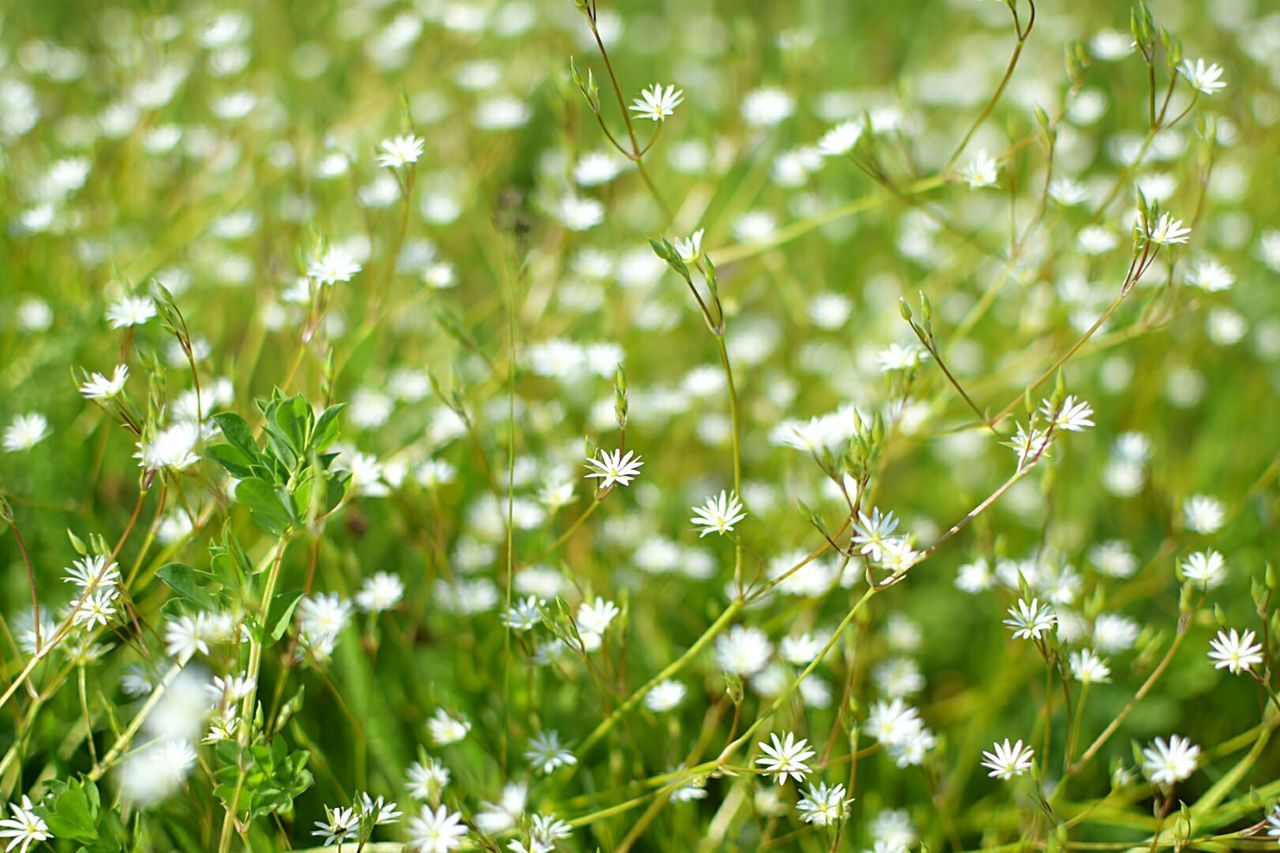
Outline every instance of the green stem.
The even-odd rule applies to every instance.
[[[185,662],[177,662],[167,671],[165,675],[152,691],[146,702],[104,756],[101,761],[94,765],[88,775],[89,779],[93,781],[99,780],[131,742],[133,737],[163,696],[167,689],[185,666]]]
[[[1172,660],[1184,637],[1188,623],[1185,619],[1181,619],[1174,639],[1165,655],[1133,697],[1081,756],[1079,760],[1072,764],[1064,775],[1055,794],[1063,789],[1062,784],[1069,776],[1073,775],[1092,759],[1102,747],[1119,728],[1136,706],[1147,694],[1159,679]]]
[[[996,89],[970,127],[960,143],[947,162],[944,172],[949,172],[962,154],[978,129],[991,114],[1004,92],[1011,79],[1035,20],[1035,4],[1031,1],[1031,17],[1025,31],[1019,29],[1017,14],[1015,9],[1014,14],[1015,30],[1017,34],[1017,42],[1002,78]]]
[[[1064,775],[1070,767],[1072,755],[1074,752],[1082,725],[1083,711],[1088,694],[1089,682],[1083,682],[1068,736],[1066,751],[1064,757]]]
[[[565,544],[582,525],[597,509],[603,501],[599,499],[594,499],[585,511],[579,515],[563,533],[534,559],[531,563],[537,563],[547,558]]]
[[[252,732],[263,645],[267,629],[268,616],[288,542],[283,537],[278,540],[277,549],[270,568],[260,605],[261,619],[257,637],[251,640],[250,654],[246,675],[250,685],[241,707],[241,720],[238,741],[242,749],[249,744]],[[219,841],[218,853],[227,853],[230,849],[238,806],[238,802],[245,775],[245,769],[242,765],[239,772],[235,792],[230,803],[228,803]]]
[[[699,653],[723,630],[744,606],[742,599],[735,599],[693,644],[683,654],[646,682],[611,713],[585,738],[575,751],[576,756],[580,759],[579,764],[573,766],[581,766],[581,759],[587,751],[609,733],[619,720],[633,709],[655,685],[674,676]]]
[[[876,587],[869,587],[836,627],[828,641],[809,665],[797,675],[760,716],[736,739],[728,744],[720,754],[717,763],[722,764],[735,752],[750,740],[764,723],[785,704],[798,689],[803,681],[816,670],[860,611],[880,590]]]
[[[1119,294],[1108,307],[1086,331],[1021,393],[1011,401],[986,423],[990,426],[997,425],[1012,413],[1024,399],[1026,393],[1033,391],[1050,378],[1077,353],[1122,304],[1151,264],[1147,262],[1155,256],[1149,245],[1144,248],[1141,258],[1135,258],[1127,274]]]
[[[730,245],[710,251],[720,265],[743,260],[792,241],[816,229],[854,214],[865,212],[899,199],[903,194],[912,195],[926,192],[946,184],[946,179],[941,175],[930,176],[898,189],[896,193],[869,194],[834,209],[798,220],[779,229],[765,241]]]
[[[741,452],[740,440],[741,432],[738,398],[724,335],[719,333],[716,338],[720,358],[727,384],[731,425],[731,445],[734,491],[740,500],[742,495]],[[743,594],[742,579],[743,557],[743,545],[741,537],[735,537],[734,588],[740,598]]]

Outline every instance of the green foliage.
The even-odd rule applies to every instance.
[[[209,573],[201,573],[184,563],[170,563],[160,568],[157,573],[158,577],[174,591],[180,598],[201,610],[209,610],[214,608],[214,600],[204,587],[212,577]]]
[[[303,395],[286,396],[277,389],[270,400],[258,401],[267,442],[260,448],[247,421],[235,413],[226,412],[213,415],[227,443],[210,447],[210,454],[233,476],[239,478],[235,494],[237,501],[247,507],[254,521],[267,532],[278,537],[299,530],[332,512],[343,500],[350,477],[348,472],[330,470],[335,454],[327,452],[339,438],[338,416],[344,405],[338,404],[324,409],[318,417]]]
[[[290,750],[283,737],[275,737],[268,744],[258,743],[243,748],[233,741],[223,741],[217,744],[214,752],[217,765],[213,772],[217,783],[214,793],[228,808],[233,801],[239,802],[239,810],[248,821],[273,814],[286,818],[292,814],[295,799],[313,785],[314,778],[306,766],[310,754],[304,749]]]
[[[744,0],[382,0],[310,3],[56,0],[5,5],[0,75],[0,820],[30,797],[56,851],[278,853],[322,846],[314,826],[355,816],[355,835],[326,849],[399,849],[424,809],[458,819],[469,849],[532,849],[552,813],[573,825],[556,850],[1225,850],[1254,845],[1280,795],[1280,613],[1274,555],[1280,491],[1274,424],[1280,421],[1280,201],[1269,175],[1280,151],[1280,17],[1266,0],[766,4]],[[761,769],[762,745],[791,733],[814,752],[805,784],[779,784]],[[1153,784],[1146,751],[1176,731],[1201,749],[1185,779]],[[848,814],[825,826],[797,806],[812,784],[848,786]],[[1235,673],[1207,655],[1226,631],[1252,632],[1261,659]],[[603,452],[644,461],[633,483],[598,488],[583,463]],[[988,778],[982,753],[1008,737],[1034,754],[1019,776]],[[923,737],[901,753],[878,718],[897,699],[918,715]],[[713,534],[690,517],[720,493],[741,501],[746,517]],[[398,803],[402,819],[374,826],[361,793]],[[1189,579],[1189,560],[1217,554],[1220,577]],[[113,562],[109,580],[84,578],[83,563]],[[1021,618],[1041,636],[1014,639]]]
[[[103,807],[97,784],[87,780],[64,781],[58,780],[52,783],[42,804],[44,819],[56,837],[72,845],[78,853],[122,853],[130,848],[128,842],[129,835],[122,821],[119,807]]]

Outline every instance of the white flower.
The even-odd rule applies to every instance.
[[[936,738],[931,731],[926,728],[921,729],[905,737],[898,741],[887,745],[888,753],[898,767],[903,768],[921,765],[928,751],[936,745]]]
[[[1088,191],[1082,184],[1070,177],[1060,177],[1051,181],[1049,189],[1049,195],[1057,203],[1064,206],[1072,206],[1084,202],[1088,197]]]
[[[233,716],[215,716],[210,719],[208,731],[202,740],[203,743],[215,744],[221,741],[227,741],[236,739],[240,723],[239,717]]]
[[[1167,743],[1161,738],[1157,738],[1143,752],[1144,763],[1143,768],[1144,772],[1153,783],[1170,785],[1187,778],[1194,773],[1200,749],[1188,740],[1174,733]]]
[[[1095,35],[1090,42],[1090,50],[1097,57],[1105,61],[1115,61],[1132,53],[1136,46],[1132,35],[1128,32],[1123,32],[1104,28]]]
[[[1155,224],[1148,223],[1146,237],[1150,242],[1160,245],[1168,245],[1186,243],[1191,232],[1191,228],[1183,227],[1182,220],[1173,219],[1168,212],[1162,214]]]
[[[1180,566],[1183,579],[1207,590],[1218,586],[1224,582],[1226,576],[1224,559],[1221,553],[1214,550],[1204,552],[1194,552]]]
[[[1211,641],[1211,650],[1208,655],[1215,662],[1215,669],[1227,668],[1233,674],[1250,671],[1252,667],[1263,662],[1262,645],[1254,643],[1255,632],[1247,629],[1241,636],[1235,628],[1228,631],[1220,630],[1215,639]]]
[[[185,739],[170,739],[151,745],[145,746],[130,753],[119,770],[121,793],[126,799],[141,806],[161,799],[175,792],[189,774],[197,759],[195,751]]]
[[[428,459],[419,466],[415,475],[418,482],[426,488],[435,488],[452,481],[457,473],[453,465],[444,460]]]
[[[465,738],[471,727],[471,723],[463,719],[456,719],[452,717],[442,708],[438,708],[433,716],[427,723],[430,736],[433,742],[438,746],[442,746],[457,742]]]
[[[589,198],[585,198],[569,193],[562,197],[550,211],[567,229],[574,231],[586,231],[602,222],[604,218],[604,207],[599,201]]]
[[[566,821],[560,819],[552,812],[551,814],[534,814],[531,821],[530,832],[531,840],[545,846],[549,850],[554,849],[556,842],[572,835],[572,826]]]
[[[777,125],[794,113],[795,102],[792,96],[780,88],[766,87],[751,91],[742,100],[741,113],[747,124],[754,127],[769,127]]]
[[[1267,817],[1267,822],[1270,827],[1267,832],[1268,836],[1273,838],[1280,839],[1280,803],[1273,807],[1272,813]]]
[[[1223,70],[1217,63],[1207,64],[1203,58],[1199,58],[1194,63],[1189,59],[1184,59],[1178,67],[1179,71],[1193,89],[1204,94],[1211,95],[1226,87],[1226,82],[1221,80]]]
[[[1090,559],[1094,564],[1099,572],[1114,578],[1128,578],[1136,572],[1138,565],[1136,558],[1126,543],[1122,541],[1114,540],[1099,544],[1090,550]]]
[[[476,825],[484,832],[494,835],[512,828],[524,813],[527,804],[528,788],[524,782],[510,782],[505,785],[499,802],[495,803],[486,802],[474,817]]]
[[[390,610],[400,601],[404,593],[404,585],[397,575],[380,570],[373,577],[365,579],[361,588],[355,596],[356,605],[365,612],[378,612]]]
[[[980,557],[959,567],[955,583],[958,588],[969,593],[976,593],[992,588],[995,582],[995,575],[986,559]]]
[[[824,782],[816,786],[811,785],[806,796],[798,801],[797,808],[804,822],[822,826],[827,826],[845,818],[852,798],[846,798],[846,789],[841,783],[829,788]]]
[[[649,119],[656,122],[661,122],[674,113],[675,108],[683,101],[683,90],[677,90],[673,84],[665,87],[656,83],[649,88],[642,90],[641,97],[633,100],[630,110],[637,113],[638,117]]]
[[[899,574],[905,572],[915,564],[921,554],[912,548],[908,537],[892,537],[884,541],[881,549],[882,553],[880,562],[881,568],[895,574]]]
[[[355,839],[360,826],[360,821],[353,808],[343,807],[332,809],[325,807],[327,820],[314,822],[316,829],[310,834],[324,839],[324,844],[327,847],[337,842],[340,847],[342,842]]]
[[[1118,614],[1104,614],[1097,616],[1094,625],[1094,643],[1101,650],[1114,653],[1132,648],[1140,632],[1140,626],[1134,619]]]
[[[675,708],[684,698],[686,694],[686,688],[682,683],[672,680],[664,680],[653,686],[644,697],[645,706],[650,710],[656,713],[661,713]]]
[[[879,811],[871,823],[870,834],[875,844],[874,853],[909,853],[909,849],[917,842],[917,834],[906,810],[886,810]]]
[[[645,463],[632,451],[627,451],[625,457],[620,449],[611,452],[600,449],[596,458],[587,458],[586,463],[587,467],[596,469],[586,475],[587,478],[600,478],[598,489],[603,490],[611,488],[615,483],[625,487],[629,485],[632,479],[638,475],[639,469]]]
[[[237,701],[244,698],[254,689],[256,682],[245,674],[238,675],[216,676],[205,686],[214,702],[220,704],[225,700]]]
[[[138,443],[138,451],[135,455],[145,470],[156,471],[166,468],[176,471],[181,471],[197,463],[200,458],[196,448],[201,438],[201,431],[198,424],[191,422],[181,422],[162,429],[151,436],[149,440],[145,438]]]
[[[573,179],[579,186],[590,187],[602,185],[612,180],[619,175],[624,166],[624,161],[607,151],[593,151],[581,156],[574,168]]]
[[[1202,534],[1212,534],[1221,528],[1225,520],[1226,511],[1222,502],[1208,495],[1194,495],[1186,501],[1183,507],[1183,514],[1186,527],[1191,531]]]
[[[1051,438],[1046,431],[1038,428],[1027,429],[1024,425],[1018,423],[1015,436],[1003,443],[1018,454],[1018,465],[1020,469],[1037,461],[1042,457],[1048,454],[1048,447],[1051,442]]]
[[[714,532],[722,535],[727,532],[732,532],[736,524],[745,518],[746,514],[736,494],[728,494],[722,489],[718,496],[709,497],[703,505],[691,508],[695,516],[691,520],[696,529],[701,526],[700,539]]]
[[[120,364],[115,367],[111,378],[107,379],[103,374],[94,372],[88,381],[81,385],[80,392],[85,398],[93,400],[101,400],[113,398],[122,391],[128,376],[128,365]]]
[[[792,732],[787,732],[784,739],[780,740],[775,732],[770,734],[771,744],[762,743],[757,744],[766,755],[756,759],[755,763],[761,765],[765,774],[774,776],[776,784],[785,785],[789,777],[802,783],[811,769],[805,762],[817,753],[808,747],[807,739],[796,740]]]
[[[45,820],[33,812],[34,807],[29,797],[23,795],[21,805],[9,803],[10,819],[0,820],[0,839],[11,839],[6,848],[6,853],[19,847],[19,853],[26,853],[30,845],[51,839],[55,836],[49,830]]]
[[[670,802],[690,802],[705,799],[708,793],[705,787],[705,783],[698,780],[695,781],[673,791],[670,796]]]
[[[332,593],[304,597],[298,605],[297,612],[300,634],[310,650],[319,658],[326,658],[332,651],[339,635],[348,623],[352,608],[351,602]]]
[[[1078,236],[1078,242],[1085,253],[1091,255],[1099,255],[1111,250],[1118,244],[1115,235],[1102,226],[1092,225],[1081,229]]]
[[[395,822],[402,815],[397,809],[397,802],[387,803],[381,795],[372,799],[367,792],[360,792],[355,799],[356,814],[362,818],[371,818],[376,826]]]
[[[18,414],[6,429],[3,436],[3,446],[7,452],[16,452],[29,449],[49,435],[47,419],[41,414],[37,413]]]
[[[1018,600],[1015,607],[1007,611],[1011,618],[1004,620],[1004,624],[1014,630],[1013,639],[1041,639],[1042,634],[1052,629],[1056,621],[1056,616],[1048,605],[1040,605],[1037,599],[1033,598],[1029,604],[1023,599]]]
[[[770,431],[769,439],[771,443],[807,452],[811,452],[821,449],[834,442],[837,437],[835,425],[831,419],[824,417],[813,417],[806,422],[794,419],[787,419],[780,422]]]
[[[700,255],[704,229],[698,229],[687,238],[676,238],[672,243],[680,259],[686,264],[693,263]]]
[[[1031,768],[1034,752],[1029,746],[1024,746],[1022,741],[1018,740],[1011,746],[1009,740],[1005,739],[1002,743],[997,741],[993,746],[994,752],[984,751],[982,766],[990,769],[989,776],[1007,781],[1015,776],[1019,776]]]
[[[144,324],[150,319],[156,316],[157,311],[151,298],[127,296],[109,306],[106,315],[109,325],[113,328],[120,329]]]
[[[565,481],[560,483],[551,483],[539,490],[538,498],[549,510],[554,511],[573,502],[575,498],[574,495],[575,483],[571,481]]]
[[[858,515],[858,521],[854,523],[854,535],[851,543],[860,546],[860,551],[873,561],[878,562],[882,560],[889,540],[898,527],[898,522],[892,511],[882,514],[878,507],[873,507],[870,516],[860,511]]]
[[[531,595],[521,601],[518,601],[507,610],[502,619],[503,624],[515,631],[529,631],[542,622],[541,607],[545,606],[545,600]]]
[[[561,766],[573,765],[577,763],[576,757],[561,744],[558,732],[553,730],[538,734],[530,739],[529,746],[524,755],[539,772],[545,775],[549,774]]]
[[[874,671],[874,681],[881,692],[892,698],[904,697],[922,690],[925,685],[925,680],[916,663],[909,657],[893,657],[879,664]]]
[[[1104,683],[1110,680],[1110,670],[1105,660],[1090,649],[1082,649],[1069,655],[1069,662],[1073,677],[1083,684]]]
[[[620,613],[620,609],[613,603],[597,596],[593,603],[585,603],[579,608],[577,616],[577,624],[582,634],[602,635],[614,618]]]
[[[362,268],[346,250],[339,247],[330,247],[322,256],[311,260],[307,269],[307,275],[319,285],[332,285],[338,282],[349,282],[354,275],[360,272]]]
[[[387,168],[396,168],[417,162],[424,149],[424,141],[412,134],[407,134],[381,141],[382,154],[378,155],[377,161],[380,166]]]
[[[105,556],[95,555],[74,561],[73,566],[67,569],[64,582],[72,583],[89,592],[99,589],[109,590],[119,583],[121,576],[117,562],[107,564]]]
[[[984,148],[976,153],[972,159],[960,172],[960,177],[972,188],[981,188],[995,185],[998,177],[998,163]]]
[[[824,156],[840,156],[849,153],[859,141],[865,129],[864,123],[860,120],[850,120],[830,128],[817,142],[818,149]]]
[[[715,650],[717,663],[724,671],[741,676],[750,676],[764,669],[772,652],[772,646],[764,632],[757,627],[736,625],[725,634],[716,639]]]
[[[449,812],[445,805],[441,805],[434,811],[428,806],[424,804],[418,816],[410,819],[408,828],[411,845],[420,853],[444,853],[459,848],[462,843],[461,839],[467,832],[460,813]]]
[[[1186,276],[1186,283],[1198,287],[1208,292],[1220,292],[1230,289],[1234,284],[1236,279],[1231,270],[1213,258],[1204,258],[1195,263]]]
[[[1086,401],[1078,401],[1073,395],[1067,395],[1056,409],[1051,400],[1045,399],[1042,403],[1040,409],[1043,416],[1046,420],[1052,423],[1055,429],[1067,431],[1081,431],[1095,425],[1091,419],[1093,412],[1090,404]]]
[[[821,650],[823,644],[808,633],[795,636],[788,636],[781,641],[780,650],[782,657],[790,663],[797,666],[803,666],[808,664],[816,658]]]
[[[889,702],[879,701],[873,706],[867,721],[867,728],[872,737],[887,746],[904,743],[922,731],[923,726],[916,709],[908,705],[902,699],[896,698]]]
[[[410,796],[420,800],[429,800],[450,784],[451,773],[438,759],[427,758],[426,763],[416,762],[410,765],[407,771],[407,789]]]
[[[877,353],[877,359],[881,372],[889,372],[913,368],[928,357],[928,353],[920,348],[904,346],[894,341],[889,347]]]
[[[165,632],[165,646],[167,654],[180,661],[187,661],[198,652],[208,654],[209,648],[201,620],[197,617],[181,616],[167,621]]]
[[[90,628],[96,625],[104,628],[115,614],[114,602],[118,594],[114,589],[96,591],[84,597],[74,612],[73,625],[84,625]]]

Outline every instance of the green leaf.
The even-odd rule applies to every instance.
[[[92,799],[86,790],[86,786],[92,787],[92,782],[56,782],[52,787],[46,806],[44,819],[55,836],[62,839],[94,843],[98,839],[97,820],[98,811],[96,787]]]
[[[310,444],[311,448],[320,453],[330,447],[340,436],[338,416],[346,404],[336,404],[328,408],[322,413],[315,426]]]
[[[281,504],[276,492],[271,484],[259,478],[251,478],[240,481],[236,488],[235,495],[236,501],[246,506],[255,522],[266,531],[277,536],[283,533],[291,521],[291,515]]]
[[[293,449],[291,436],[274,420],[268,420],[264,426],[267,438],[267,447],[269,454],[275,458],[285,471],[292,471],[297,465],[300,457],[298,452]]]
[[[347,493],[351,478],[350,473],[344,471],[330,477],[327,482],[326,504],[324,508],[324,514],[332,513],[345,497]]]
[[[269,607],[269,615],[266,623],[268,628],[270,643],[278,642],[287,630],[291,622],[294,611],[303,595],[300,591],[277,594]]]
[[[253,573],[253,565],[231,527],[230,520],[224,525],[222,541],[212,540],[209,547],[212,567],[222,579],[236,579],[242,582]]]
[[[404,757],[411,749],[405,742],[390,696],[392,692],[380,686],[368,656],[353,632],[347,631],[339,642],[332,662],[340,675],[354,715],[363,722],[369,748],[379,765],[395,779],[404,771]]]
[[[250,426],[242,417],[235,413],[229,412],[214,414],[213,419],[220,429],[223,436],[229,444],[253,460],[257,460],[260,454]]]
[[[182,563],[171,563],[164,566],[157,572],[157,576],[179,596],[204,610],[211,610],[215,608],[214,601],[210,595],[200,584],[198,580],[199,573],[189,565]]]
[[[314,419],[310,403],[300,394],[285,400],[275,410],[273,419],[278,426],[288,445],[298,457],[304,456],[307,448],[307,438]]]
[[[68,528],[67,534],[74,550],[81,556],[87,556],[88,550],[83,541],[72,531]]]
[[[208,447],[208,455],[220,464],[233,476],[240,479],[254,476],[262,469],[254,467],[259,463],[257,457],[250,457],[239,448],[229,444],[221,444]]]

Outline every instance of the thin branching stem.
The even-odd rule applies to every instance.
[[[1005,71],[995,90],[969,128],[947,162],[944,172],[950,172],[958,161],[976,132],[991,114],[1001,98],[1013,75],[1035,22],[1036,10],[1034,0],[1028,0],[1030,7],[1030,17],[1025,29],[1021,27],[1015,4],[1012,8],[1016,44]]]

